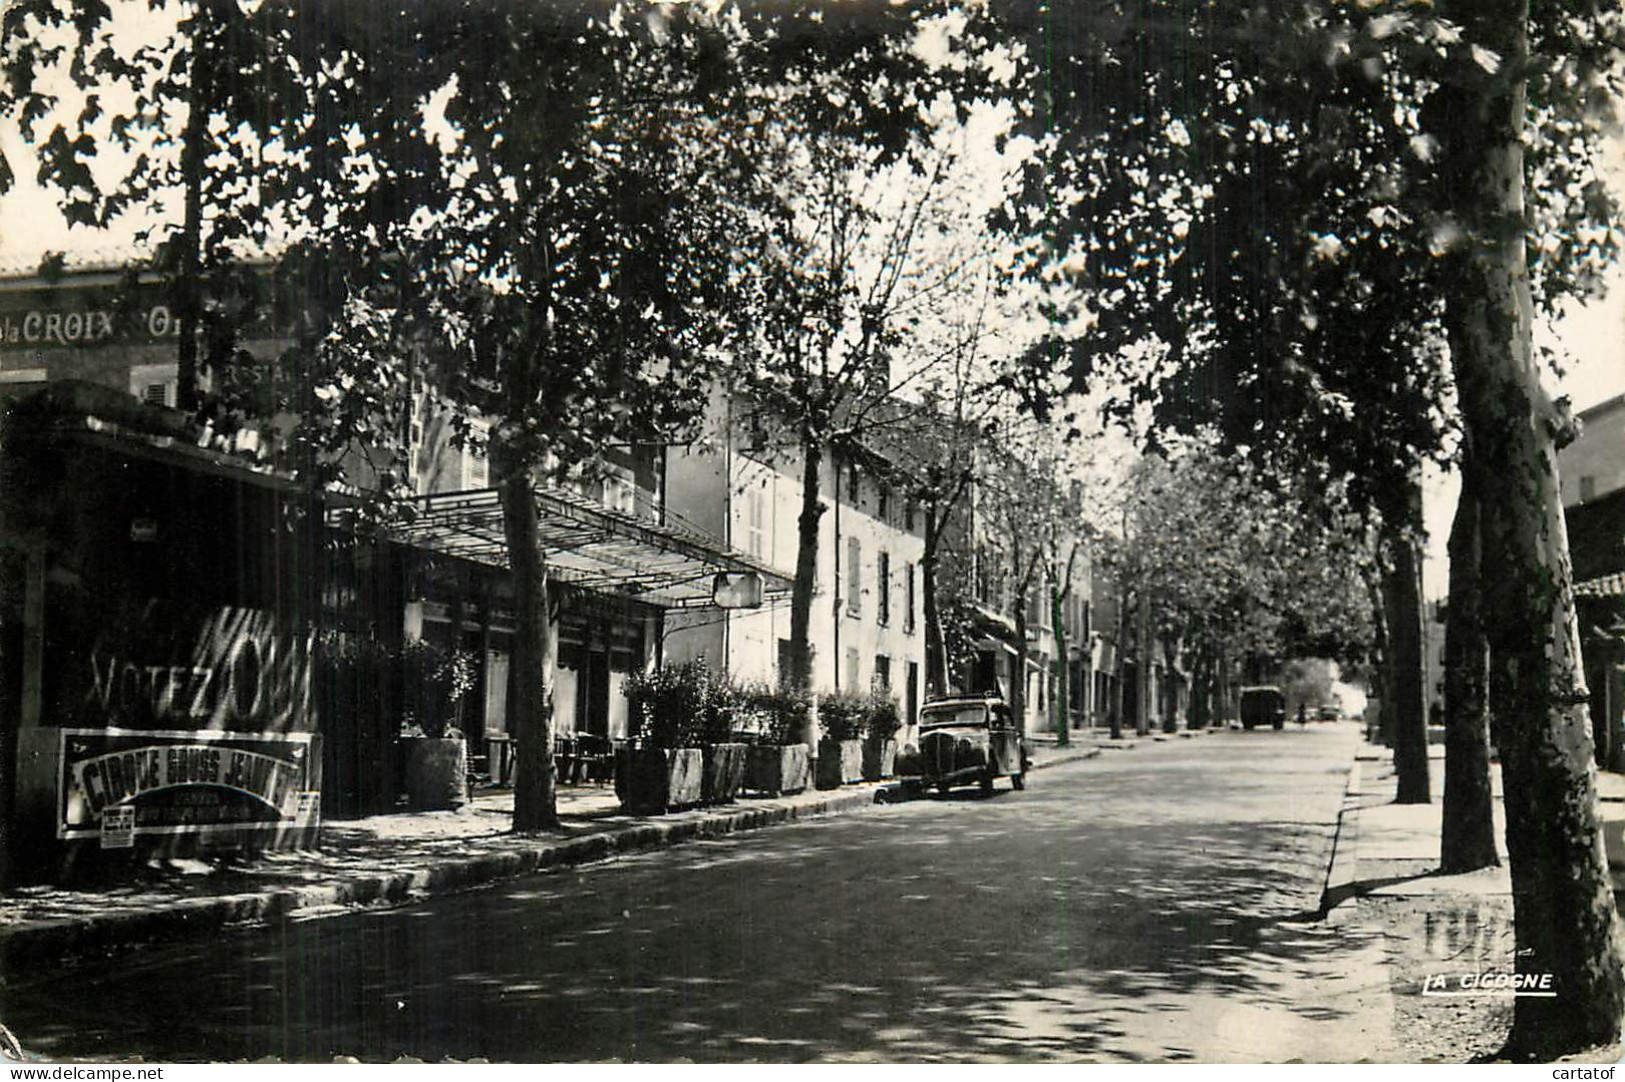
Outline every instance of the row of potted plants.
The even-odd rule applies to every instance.
[[[838,692],[818,698],[818,719],[821,736],[818,748],[817,788],[828,789],[855,782],[880,780],[893,775],[897,746],[895,735],[901,723],[896,702],[878,691],[863,695],[847,692]]]
[[[813,700],[804,692],[777,689],[761,683],[739,684],[711,671],[702,660],[662,666],[646,674],[633,674],[626,683],[632,741],[619,753],[616,774],[617,795],[628,810],[646,814],[695,805],[733,802],[742,790],[771,795],[799,792],[815,782],[821,788],[891,775],[899,717],[895,703],[881,695],[836,694]],[[815,711],[821,734],[816,761],[804,739],[810,711]]]

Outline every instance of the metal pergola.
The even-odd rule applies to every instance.
[[[615,593],[668,609],[704,608],[713,605],[713,580],[718,573],[756,574],[762,582],[764,605],[789,594],[791,578],[754,557],[728,548],[695,531],[609,509],[572,490],[547,486],[537,488],[540,540],[552,579],[588,589]],[[410,519],[390,529],[392,536],[408,545],[506,569],[508,557],[499,492],[495,488],[417,496]]]

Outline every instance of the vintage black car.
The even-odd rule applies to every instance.
[[[908,742],[898,755],[897,770],[905,790],[919,790],[933,786],[944,793],[954,785],[978,783],[984,792],[991,792],[997,776],[1009,776],[1013,790],[1024,789],[1028,758],[1025,742],[1008,706],[997,697],[965,696],[939,699],[928,703],[921,710],[917,742]]]

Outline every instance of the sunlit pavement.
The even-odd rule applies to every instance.
[[[1156,744],[1034,774],[1027,792],[982,797],[973,790],[540,876],[404,909],[294,922],[36,976],[8,974],[0,1015],[31,1051],[64,1056],[142,1055],[149,1059],[489,1058],[495,1060],[1348,1060],[1386,1056],[1392,1011],[1379,936],[1316,912],[1358,727],[1326,723],[1282,732],[1226,733]]]

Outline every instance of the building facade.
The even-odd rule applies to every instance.
[[[1591,693],[1591,716],[1599,763],[1610,770],[1625,771],[1625,396],[1618,396],[1577,414],[1582,428],[1577,439],[1559,452],[1559,474],[1575,584],[1576,605],[1587,684]]]
[[[1026,733],[1086,727],[1094,707],[1094,570],[1081,522],[1045,522],[1032,536],[1012,537],[1011,516],[1001,512],[1019,483],[1011,480],[1007,451],[982,434],[951,434],[948,420],[923,421],[908,441],[898,440],[904,462],[910,449],[923,456],[932,453],[931,445],[958,439],[965,445],[969,483],[944,520],[938,540],[937,600],[949,653],[947,680],[950,692],[995,693],[1012,703],[1017,680],[1021,681],[1021,724]],[[1034,509],[1024,508],[1015,520],[1036,524]]]
[[[470,658],[474,676],[453,712],[478,768],[500,777],[512,735],[514,602],[499,501],[475,417],[472,440],[463,440],[429,387],[413,394],[405,466],[414,513],[382,531],[360,525],[344,500],[303,491],[278,472],[266,449],[288,417],[226,439],[175,411],[177,331],[162,285],[115,267],[81,267],[50,279],[22,274],[0,282],[0,400],[19,405],[5,426],[18,440],[5,465],[17,494],[60,462],[83,462],[88,503],[57,485],[43,510],[83,522],[71,532],[28,526],[25,506],[13,505],[2,530],[0,690],[12,705],[0,722],[0,754],[15,764],[4,799],[50,849],[97,852],[110,823],[135,849],[199,843],[281,844],[316,828],[317,817],[392,811],[400,789],[388,766],[403,729],[401,690],[386,661],[364,680],[355,666],[418,641]],[[554,714],[563,737],[588,733],[607,742],[631,736],[624,680],[658,661],[669,614],[712,609],[716,575],[754,575],[772,600],[789,584],[766,565],[668,517],[665,505],[666,452],[660,447],[608,448],[584,470],[536,482],[557,616]],[[272,683],[248,703],[292,702],[272,718],[248,708],[177,712],[180,692],[149,689],[136,715],[95,706],[95,689],[121,686],[95,673],[105,654],[137,674],[194,668]],[[171,799],[176,784],[129,785],[117,800],[98,800],[111,790],[68,761],[107,755],[110,772],[226,746],[277,784],[256,806],[224,797],[226,775],[202,772],[178,785],[186,799]],[[90,580],[130,612],[120,641],[78,661],[76,639],[39,638],[31,627],[69,629],[87,607],[53,585]],[[239,363],[273,364],[292,339],[263,326],[246,337]],[[89,692],[50,681],[63,665],[89,682]],[[225,664],[249,655],[264,663],[245,676]],[[72,431],[71,458],[58,451],[59,430]],[[43,411],[49,422],[21,423]]]
[[[1625,395],[1619,395],[1579,412],[1576,417],[1581,430],[1575,440],[1559,452],[1559,478],[1562,500],[1565,507],[1583,505],[1625,487]]]
[[[919,564],[924,551],[923,520],[904,489],[869,457],[827,451],[820,463],[817,573],[809,635],[814,693],[883,691],[895,700],[906,725],[912,723],[923,700],[924,644]],[[719,392],[712,397],[702,438],[667,454],[666,489],[669,512],[677,521],[710,534],[791,579],[797,561],[804,472],[800,449],[759,417],[744,396]],[[786,592],[758,609],[672,615],[666,626],[662,657],[671,661],[703,659],[738,680],[779,684],[787,669],[790,640],[790,599]]]

